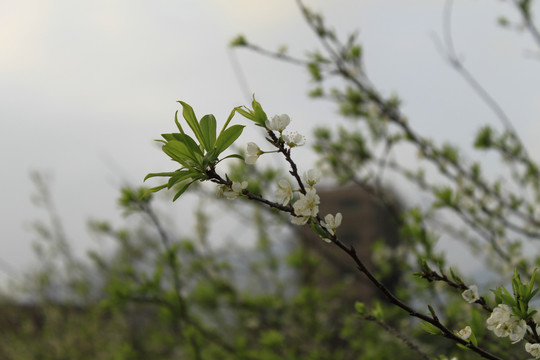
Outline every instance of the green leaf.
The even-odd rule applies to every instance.
[[[162,189],[167,187],[167,184],[162,185],[158,186],[148,189],[142,194],[141,199],[144,198],[150,194],[158,191]]]
[[[168,177],[172,176],[177,173],[175,172],[163,172],[159,173],[150,173],[146,175],[143,181],[145,181],[150,178],[155,177]]]
[[[192,107],[186,103],[182,101],[178,101],[183,107],[183,113],[182,113],[184,118],[195,135],[199,142],[203,143],[203,139],[202,132],[201,128],[198,122]]]
[[[229,128],[225,130],[221,133],[216,141],[216,146],[215,144],[216,151],[216,155],[220,154],[228,148],[241,134],[243,130],[244,126],[242,125],[234,125]]]
[[[168,184],[168,188],[170,188],[175,185],[175,184],[184,180],[188,178],[193,178],[191,179],[199,178],[200,176],[198,172],[186,170],[181,170],[177,172],[176,171],[175,175],[170,178]]]
[[[187,149],[183,144],[181,145],[185,148],[181,150],[177,148],[176,148],[169,143],[168,143],[162,146],[163,153],[164,151],[172,160],[177,162],[179,163],[184,167],[189,169],[193,169],[193,165],[192,160],[190,164],[190,159],[189,155],[186,155]]]
[[[535,280],[537,269],[535,269],[532,275],[528,285],[528,291],[531,292],[532,292],[533,289],[535,284]]]
[[[249,109],[246,110],[242,108],[237,108],[237,110],[240,114],[249,119],[253,121],[255,121],[255,116],[254,112]]]
[[[179,130],[183,135],[184,133],[183,128],[181,126],[178,120],[177,114],[178,116],[178,111],[176,111],[175,114],[175,123],[177,126]]]
[[[203,156],[200,146],[196,143],[194,139],[187,135],[185,134],[181,134],[175,133],[171,135],[173,135],[174,139],[169,141],[173,141],[175,140],[184,143],[192,153],[192,154],[196,155],[195,158],[196,159],[200,160]]]
[[[185,182],[180,184],[177,189],[179,189],[173,198],[173,202],[177,200],[189,187],[190,185],[196,181],[197,180],[194,180],[190,182]]]
[[[478,342],[474,333],[475,332],[472,332],[469,338],[469,340],[474,346],[478,346]]]
[[[355,303],[355,309],[359,314],[364,315],[366,312],[366,307],[364,303],[357,301]]]
[[[431,305],[428,305],[428,308],[433,319],[436,319],[437,317],[435,312]]]
[[[212,114],[208,114],[203,117],[200,122],[200,125],[203,141],[202,143],[207,151],[211,151],[214,147],[216,139],[216,129],[217,123],[215,118]]]
[[[231,112],[224,125],[221,130],[220,135],[225,130],[232,119],[237,111],[240,112],[241,107],[235,107]]]
[[[329,238],[329,233],[319,225],[317,223],[313,222],[310,221],[309,225],[312,230],[316,233],[322,238],[325,239],[325,238]]]
[[[238,154],[233,154],[229,155],[221,159],[220,160],[220,161],[230,158],[235,158],[239,159],[243,161],[245,160],[244,157]]]
[[[441,333],[441,330],[436,327],[433,325],[427,322],[421,322],[419,324],[422,329],[430,334],[435,335],[437,335]]]
[[[187,141],[183,142],[176,140],[172,140],[165,144],[162,148],[164,152],[168,154],[172,158],[182,164],[187,163],[186,160],[189,159],[196,163],[200,165],[202,154],[197,144],[193,141],[191,142]],[[187,139],[193,140],[186,135],[183,136]],[[188,165],[185,167],[190,167]],[[196,156],[199,155],[199,157]]]
[[[266,120],[268,120],[267,116],[262,107],[255,99],[254,95],[253,98],[252,105],[254,116],[254,121],[259,125],[264,127],[265,125]]]

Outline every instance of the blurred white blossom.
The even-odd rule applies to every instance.
[[[467,290],[463,291],[462,296],[468,303],[473,303],[478,300],[480,299],[477,286],[475,285],[470,285]]]
[[[466,327],[458,331],[457,335],[464,340],[468,340],[472,333],[472,330],[470,326],[466,326]]]
[[[284,206],[287,206],[293,196],[293,190],[289,182],[285,179],[281,179],[278,183],[278,187],[275,192],[275,195],[279,203],[280,203]]]
[[[246,164],[253,165],[262,153],[262,152],[258,146],[253,142],[249,142],[246,147],[246,156],[245,160]]]
[[[321,225],[326,228],[331,235],[335,235],[335,232],[336,228],[340,226],[342,221],[342,214],[338,212],[335,216],[335,217],[331,214],[327,214],[324,219],[324,221],[321,221]]]
[[[290,132],[292,133],[283,134],[283,138],[286,144],[290,147],[292,147],[301,146],[305,144],[305,137],[297,132]]]
[[[532,344],[527,342],[525,345],[525,350],[532,356],[536,359],[539,359],[540,357],[540,344],[538,343],[536,343]]]
[[[220,194],[227,198],[227,199],[232,200],[236,199],[248,185],[248,181],[239,182],[233,181],[233,182],[230,188],[226,185],[222,185],[220,188]]]
[[[322,174],[320,170],[318,169],[311,169],[309,170],[303,174],[303,180],[308,184],[310,188],[314,186],[320,179]]]

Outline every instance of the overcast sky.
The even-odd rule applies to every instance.
[[[32,170],[44,171],[53,175],[52,189],[58,210],[79,252],[92,244],[84,231],[88,217],[120,219],[116,201],[119,186],[125,181],[140,185],[145,173],[173,168],[153,142],[160,134],[174,129],[173,117],[179,99],[190,103],[198,114],[214,113],[221,122],[234,106],[246,104],[246,95],[239,85],[232,61],[237,61],[246,77],[250,91],[255,93],[269,114],[288,113],[293,119],[295,128],[308,136],[314,125],[335,122],[336,112],[332,104],[307,100],[308,79],[304,70],[241,50],[232,54],[227,45],[234,36],[241,33],[254,42],[271,49],[287,43],[291,54],[301,56],[316,47],[316,41],[303,21],[293,0],[177,0],[173,1],[109,0],[75,1],[63,0],[0,0],[0,146],[1,182],[0,270],[19,269],[32,263],[31,242],[35,238],[26,228],[30,222],[43,215],[31,205],[30,195],[33,190],[28,174]],[[450,140],[463,145],[469,144],[475,129],[486,122],[499,126],[492,114],[443,60],[433,44],[432,34],[440,33],[444,0],[319,0],[305,2],[317,10],[322,10],[341,35],[359,28],[368,72],[372,81],[386,94],[397,93],[404,101],[404,111],[413,126],[439,141]],[[478,1],[455,1],[453,22],[455,46],[468,67],[504,108],[535,158],[539,155],[540,63],[525,54],[536,47],[527,34],[503,29],[495,24],[499,14],[518,20],[517,13],[508,2]],[[300,152],[306,169],[315,159],[307,147]],[[176,202],[172,207],[180,214],[191,212]],[[240,139],[247,143],[251,132],[247,131]]]

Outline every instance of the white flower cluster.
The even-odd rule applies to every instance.
[[[304,194],[300,194],[298,200],[293,205],[294,213],[296,216],[291,219],[293,224],[302,225],[306,224],[311,217],[317,216],[319,210],[318,205],[320,202],[320,198],[313,187],[320,179],[322,173],[317,169],[311,169],[303,174],[303,180],[309,187]]]
[[[300,146],[305,144],[305,137],[297,132],[282,133],[290,123],[290,118],[286,113],[281,115],[276,115],[270,120],[266,120],[265,125],[268,130],[273,131],[278,131],[286,145],[290,148]],[[263,151],[253,142],[249,142],[246,147],[246,154],[245,163],[252,166],[262,154],[274,151]]]
[[[527,329],[527,324],[524,320],[512,314],[512,310],[511,307],[505,304],[499,304],[493,311],[491,315],[486,321],[488,329],[494,332],[497,337],[509,337],[513,344],[522,340],[526,333]]]
[[[497,337],[509,337],[513,344],[514,344],[522,340],[530,327],[528,327],[526,321],[513,314],[511,307],[505,304],[499,304],[492,312],[486,323],[488,329],[494,332]],[[480,299],[478,289],[476,285],[471,285],[462,293],[462,297],[469,303],[473,303]],[[540,359],[540,343],[527,343],[525,345],[525,350],[536,359]],[[466,341],[471,336],[472,332],[469,326],[467,326],[456,334]]]
[[[230,187],[226,185],[222,185],[219,187],[218,194],[219,195],[223,196],[230,200],[233,200],[237,198],[248,185],[248,181],[239,182],[233,181],[231,186]]]

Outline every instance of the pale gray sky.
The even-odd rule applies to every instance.
[[[116,199],[120,183],[125,180],[138,184],[147,172],[173,169],[172,165],[151,141],[174,128],[173,117],[179,99],[190,103],[198,114],[213,113],[222,121],[233,107],[247,103],[233,70],[228,42],[240,32],[254,42],[272,49],[287,43],[292,54],[302,55],[316,46],[316,41],[304,23],[293,0],[182,0],[168,1],[116,0],[71,1],[67,0],[0,0],[0,164],[2,168],[0,204],[2,219],[0,230],[0,259],[18,270],[32,262],[31,245],[33,235],[25,230],[25,224],[43,215],[30,203],[31,184],[28,175],[34,169],[54,174],[53,190],[58,210],[75,242],[75,247],[79,252],[93,244],[85,233],[85,222],[89,217],[119,219]],[[468,146],[476,129],[485,122],[499,126],[492,114],[439,55],[429,34],[440,33],[444,0],[306,0],[307,5],[324,12],[341,35],[359,28],[369,75],[374,83],[387,94],[395,91],[404,101],[404,110],[414,127],[440,141],[449,140]],[[540,62],[525,56],[525,51],[536,48],[528,35],[502,29],[495,24],[501,14],[517,20],[516,11],[507,3],[488,0],[462,1],[454,3],[454,43],[469,68],[505,109],[534,157],[540,153],[538,115],[540,111]],[[308,135],[315,124],[328,123],[336,118],[333,105],[306,99],[307,77],[304,70],[239,50],[235,55],[242,67],[250,86],[269,113],[290,113],[297,130]],[[315,159],[307,147],[299,153],[307,169]],[[177,203],[172,207],[180,214],[188,214],[190,210]],[[247,131],[240,140],[248,142],[253,132]]]

